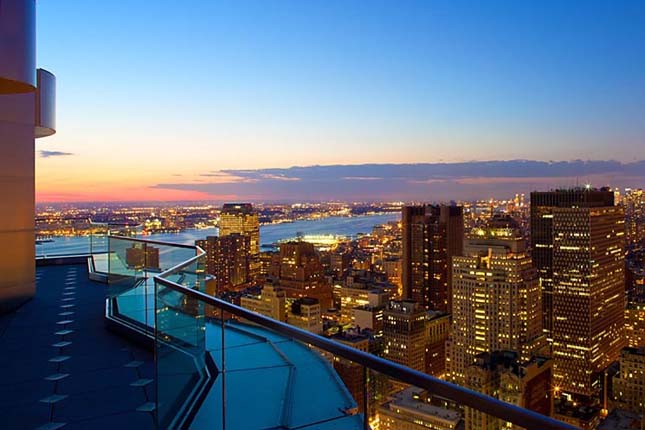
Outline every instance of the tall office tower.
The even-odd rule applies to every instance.
[[[450,269],[453,257],[462,253],[464,225],[462,207],[439,205],[425,205],[423,206],[407,206],[403,208],[402,215],[403,234],[402,253],[402,279],[403,295],[405,299],[417,301],[425,308],[451,313],[451,299],[452,274]]]
[[[546,346],[546,340],[542,332],[541,295],[537,275],[516,222],[509,217],[493,217],[484,228],[474,230],[464,244],[464,256],[453,258],[453,302],[452,329],[447,347],[447,370],[449,379],[464,384],[465,369],[472,364],[477,354],[494,351],[505,350],[518,352],[521,361],[527,361]]]
[[[256,277],[260,272],[260,239],[259,218],[257,214],[250,203],[231,203],[229,204],[224,204],[220,215],[219,236],[222,237],[234,234],[239,234],[248,236],[250,241],[250,253],[251,257],[250,264],[251,276]]]
[[[35,206],[34,197],[35,177],[34,162],[35,156],[34,139],[55,134],[55,77],[50,72],[36,68],[35,0],[2,1],[0,11],[0,245],[0,314],[11,311],[35,295],[35,227],[34,220]]]
[[[292,298],[312,297],[318,299],[323,309],[331,308],[332,298],[331,287],[325,282],[323,270],[319,257],[311,243],[295,242],[281,243],[279,253],[274,255],[269,270],[269,277],[287,292],[287,297]]]
[[[489,353],[483,353],[476,356],[474,363],[467,367],[466,374],[465,386],[481,393],[495,397],[502,401],[520,406],[548,416],[552,415],[553,409],[552,366],[552,360],[547,358],[535,358],[528,362],[523,362],[515,352],[509,351],[496,351]],[[521,428],[470,407],[465,407],[465,430],[498,430],[504,428],[521,429]]]
[[[384,338],[384,358],[422,372],[425,371],[426,326],[426,322],[428,317],[426,312],[416,301],[391,301],[388,307],[384,312],[383,334]]]
[[[625,303],[624,212],[622,207],[612,206],[597,207],[580,207],[554,208],[552,223],[553,234],[552,347],[555,381],[564,392],[594,397],[600,390],[599,377],[603,370],[618,358],[625,341],[624,319]]]
[[[625,192],[623,203],[625,209],[626,227],[626,240],[628,246],[636,246],[645,240],[645,195],[642,189],[631,189],[627,188]]]
[[[246,285],[251,281],[250,264],[251,259],[250,252],[250,240],[248,236],[235,233],[223,237],[213,236],[208,236],[205,240],[196,240],[196,245],[203,249],[206,254],[206,272],[215,277],[216,289],[217,295],[225,291],[237,289]]]
[[[548,339],[552,341],[553,311],[553,240],[554,236],[553,227],[553,213],[555,208],[584,208],[614,206],[614,193],[606,189],[601,190],[576,188],[567,190],[559,190],[544,192],[532,192],[530,196],[530,203],[531,254],[535,268],[537,269],[542,291],[543,321],[543,328]]]

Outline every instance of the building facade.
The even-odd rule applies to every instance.
[[[457,206],[431,205],[423,206],[407,206],[403,208],[402,215],[403,236],[402,241],[402,263],[401,274],[403,293],[403,297],[408,300],[414,300],[427,309],[451,313],[451,295],[452,275],[450,270],[453,256],[460,255],[462,251],[464,226],[462,208]]]
[[[552,341],[553,311],[553,243],[554,239],[553,224],[553,211],[557,208],[581,208],[614,206],[614,193],[609,190],[601,190],[576,188],[543,192],[532,192],[530,196],[530,219],[531,241],[531,254],[534,265],[537,269],[542,291],[543,321],[543,327],[548,340]]]
[[[427,312],[415,301],[391,301],[384,313],[383,331],[384,341],[384,358],[409,367],[424,373],[425,369],[426,330]]]
[[[210,236],[203,240],[196,241],[196,245],[203,249],[206,254],[206,272],[214,277],[217,286],[216,293],[220,294],[225,291],[234,290],[245,287],[252,281],[251,272],[251,263],[250,240],[249,236],[235,233],[224,236]]]
[[[624,213],[622,207],[612,206],[597,207],[557,208],[552,209],[553,256],[552,261],[552,347],[555,381],[564,392],[587,396],[595,396],[600,390],[599,377],[603,370],[619,358],[620,351],[625,345],[624,316],[626,301],[625,288],[624,233]]]
[[[447,346],[447,360],[446,367],[448,379],[458,383],[464,383],[465,372],[478,354],[503,350],[517,352],[520,360],[528,361],[546,347],[546,340],[542,332],[541,293],[535,269],[525,247],[525,242],[513,221],[509,218],[499,219],[493,218],[485,228],[475,230],[464,246],[464,256],[453,257],[453,303],[452,328]]]
[[[229,204],[224,204],[220,214],[219,231],[219,236],[223,237],[236,234],[248,236],[249,240],[250,265],[251,275],[254,277],[258,275],[260,271],[260,263],[259,259],[260,249],[260,237],[259,218],[257,214],[250,203],[231,203]]]
[[[548,416],[553,415],[552,365],[552,360],[545,358],[539,358],[533,359],[528,362],[522,361],[516,352],[508,351],[495,351],[491,353],[483,353],[478,355],[473,363],[466,370],[465,383],[466,387],[509,403],[523,407]],[[503,428],[521,428],[472,408],[465,407],[465,430],[499,430]]]

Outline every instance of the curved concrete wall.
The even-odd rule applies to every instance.
[[[35,0],[0,0],[0,313],[12,310],[33,296],[35,292],[35,228],[34,221],[35,207],[34,162],[35,158],[34,139],[36,135],[44,136],[54,134],[55,113],[55,79],[51,73],[43,71],[38,74],[42,89],[38,93],[34,92],[36,82],[35,57]]]

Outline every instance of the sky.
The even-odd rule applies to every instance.
[[[37,141],[37,201],[218,200],[368,199],[433,200],[470,198],[487,192],[489,197],[591,181],[596,185],[644,187],[645,171],[634,168],[645,158],[645,4],[641,1],[352,1],[254,1],[44,0],[38,2],[38,65],[57,75],[57,135]],[[526,160],[541,162],[570,162],[565,172],[545,168],[523,175]],[[484,175],[478,170],[491,161],[507,161]]]

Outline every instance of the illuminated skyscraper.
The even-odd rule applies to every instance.
[[[260,239],[259,218],[257,214],[250,203],[233,203],[229,204],[224,204],[220,215],[219,232],[219,237],[224,237],[233,234],[237,234],[249,236],[250,267],[252,276],[258,275],[260,271],[260,263],[259,259],[260,249]]]
[[[624,213],[622,207],[612,206],[596,207],[567,207],[553,208],[552,228],[553,238],[552,341],[555,381],[564,392],[590,396],[597,394],[600,388],[598,377],[604,369],[619,358],[620,351],[625,342],[624,312],[625,308]]]
[[[426,308],[446,312],[451,312],[451,295],[452,275],[450,270],[453,256],[462,254],[464,224],[463,219],[462,207],[439,205],[425,205],[423,206],[407,206],[403,208],[402,219],[403,230],[402,277],[403,295],[405,299],[416,301]]]
[[[531,232],[531,248],[533,263],[537,270],[542,290],[543,320],[543,327],[548,339],[552,340],[553,312],[553,242],[554,238],[553,225],[553,213],[555,208],[584,208],[610,206],[614,206],[614,193],[609,190],[602,190],[575,188],[577,189],[559,190],[544,192],[532,192],[530,196],[531,202],[530,208],[531,216],[530,224]]]
[[[464,383],[465,369],[472,364],[478,354],[503,350],[516,352],[521,361],[528,361],[547,344],[542,332],[541,295],[537,276],[525,247],[525,241],[522,237],[515,222],[509,218],[492,218],[486,228],[476,229],[466,241],[463,256],[453,258],[453,302],[452,329],[447,347],[447,369],[448,377],[458,383]]]
[[[250,264],[250,240],[248,236],[235,233],[222,237],[210,236],[203,240],[196,241],[196,245],[204,250],[206,254],[206,272],[214,276],[216,285],[216,293],[219,294],[224,291],[238,288],[247,284],[251,281]]]

